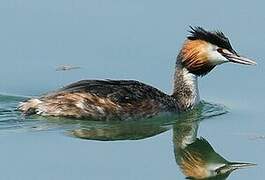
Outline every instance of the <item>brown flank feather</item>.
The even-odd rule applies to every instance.
[[[97,120],[104,120],[115,119],[117,120],[131,118],[138,118],[151,116],[156,115],[161,107],[160,103],[156,102],[152,100],[145,100],[137,102],[127,103],[119,103],[115,102],[108,98],[104,97],[100,97],[94,94],[88,93],[74,93],[62,92],[57,94],[56,94],[42,98],[39,104],[32,106],[32,101],[25,102],[20,108],[25,113],[36,113],[42,115],[71,117],[78,118],[89,118]],[[30,110],[30,112],[26,111]]]

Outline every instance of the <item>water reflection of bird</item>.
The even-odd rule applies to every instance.
[[[212,70],[215,66],[225,63],[230,62],[248,65],[253,65],[257,63],[238,55],[232,47],[227,37],[221,31],[213,32],[207,31],[200,27],[191,28],[190,34],[183,45],[177,57],[175,71],[173,95],[168,95],[153,87],[137,81],[131,80],[83,80],[69,85],[57,91],[44,96],[21,103],[19,109],[26,115],[37,114],[47,116],[59,116],[81,118],[87,118],[101,120],[117,119],[119,120],[151,117],[161,113],[172,113],[183,111],[194,107],[199,101],[199,95],[197,83],[197,78],[206,74]]]
[[[223,180],[227,178],[230,174],[234,170],[252,166],[256,165],[251,163],[233,162],[229,162],[216,152],[207,140],[203,138],[197,138],[198,122],[184,122],[182,123],[175,124],[173,129],[174,133],[174,139],[173,137],[174,145],[174,149],[176,161],[183,173],[189,179],[206,179]]]
[[[198,122],[190,123],[185,123],[177,121],[173,126],[173,138],[175,158],[176,161],[184,175],[189,179],[200,179],[225,180],[234,170],[256,165],[251,163],[235,162],[230,162],[217,153],[206,139],[202,138],[197,138]],[[170,125],[164,126],[161,124],[144,123],[138,122],[130,123],[126,122],[121,124],[112,124],[101,126],[95,126],[88,128],[82,128],[71,131],[71,135],[75,137],[84,139],[93,140],[105,141],[128,140],[136,140],[143,139],[157,135],[170,129]]]
[[[138,140],[148,138],[164,132],[170,129],[169,127],[165,127],[156,125],[148,124],[129,123],[130,124],[126,123],[122,124],[118,124],[100,127],[82,128],[72,130],[70,134],[75,137],[83,139],[93,140],[106,141],[127,140]]]

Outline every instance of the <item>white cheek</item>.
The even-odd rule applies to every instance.
[[[217,65],[227,62],[229,62],[225,57],[220,54],[217,50],[218,47],[213,45],[210,45],[208,49],[208,56],[209,60],[213,65]]]

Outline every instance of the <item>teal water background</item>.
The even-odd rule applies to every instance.
[[[201,99],[224,106],[228,113],[203,120],[200,124],[198,136],[206,138],[216,150],[227,159],[257,163],[256,167],[238,171],[230,175],[228,179],[260,179],[264,178],[265,120],[264,111],[265,103],[264,62],[265,50],[265,25],[264,2],[260,1],[175,1],[171,0],[167,1],[92,0],[88,1],[80,0],[48,0],[44,1],[36,0],[1,0],[0,5],[0,20],[1,24],[0,33],[0,90],[1,94],[0,113],[0,167],[1,171],[0,179],[42,180],[47,179],[95,179],[184,179],[184,175],[180,171],[175,161],[173,149],[172,134],[172,129],[146,139],[102,142],[93,140],[86,140],[72,137],[68,132],[73,129],[85,126],[94,126],[85,124],[65,121],[59,123],[40,118],[22,119],[15,109],[19,101],[26,97],[38,95],[58,88],[71,82],[82,79],[136,79],[152,85],[166,92],[171,93],[175,59],[177,53],[186,36],[189,25],[197,25],[212,30],[222,30],[230,39],[234,48],[238,53],[256,60],[258,65],[254,67],[248,67],[231,64],[226,64],[216,68],[208,75],[200,79],[199,86]],[[82,68],[70,71],[54,71],[61,64],[72,64]],[[167,127],[169,123],[161,122]]]

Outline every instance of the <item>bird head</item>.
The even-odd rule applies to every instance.
[[[247,65],[255,65],[256,63],[249,59],[239,55],[232,47],[228,38],[220,31],[207,31],[200,27],[191,27],[190,33],[183,45],[178,58],[181,60],[181,64],[190,72],[201,77],[209,72],[217,65],[229,62]]]
[[[187,176],[187,179],[198,179],[196,180],[203,179],[225,179],[235,170],[257,165],[252,163],[238,162],[232,162],[228,161],[216,152],[206,139],[202,138],[197,138],[193,143],[189,145],[182,151],[181,156],[179,163],[183,173]]]

